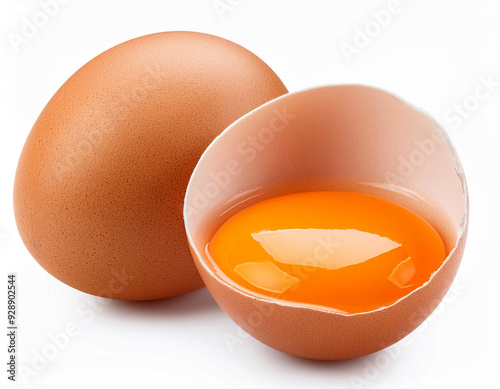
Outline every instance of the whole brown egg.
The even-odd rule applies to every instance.
[[[20,158],[15,179],[14,204],[17,225],[24,244],[41,266],[59,280],[79,290],[95,295],[124,300],[147,300],[179,295],[202,287],[203,283],[192,260],[185,235],[182,212],[184,193],[192,171],[203,151],[218,134],[234,121],[258,106],[288,92],[278,76],[259,58],[239,45],[218,37],[195,32],[165,32],[137,38],[119,45],[101,54],[78,70],[57,92],[40,115],[28,137]]]

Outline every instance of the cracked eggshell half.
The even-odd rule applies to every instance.
[[[204,286],[191,258],[183,227],[182,206],[186,186],[198,159],[217,134],[251,109],[288,92],[279,78],[261,59],[237,44],[215,36],[192,32],[163,32],[130,40],[99,55],[81,68],[61,87],[44,108],[27,139],[19,161],[15,180],[14,206],[17,225],[25,246],[41,266],[59,280],[81,291],[99,296],[128,300],[148,300],[175,296]]]
[[[220,306],[243,330],[270,347],[295,356],[320,360],[338,360],[358,357],[378,351],[402,339],[420,325],[436,308],[450,287],[459,266],[465,246],[468,220],[468,200],[466,182],[458,156],[442,128],[426,114],[387,92],[357,84],[315,88],[282,96],[256,109],[234,123],[218,136],[201,157],[191,177],[185,197],[184,214],[187,236],[196,265],[207,287]],[[269,297],[254,295],[238,288],[220,272],[206,254],[206,247],[217,227],[236,212],[238,201],[254,196],[255,202],[265,198],[265,189],[277,187],[300,190],[344,190],[359,191],[395,202],[412,210],[431,223],[441,236],[449,254],[443,264],[424,285],[389,306],[365,313],[347,314],[320,307],[310,306]],[[255,138],[259,141],[259,147],[250,147]]]

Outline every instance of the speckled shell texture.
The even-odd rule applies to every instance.
[[[431,118],[393,95],[378,89],[354,85],[342,85],[317,88],[285,95],[258,108],[231,125],[205,151],[193,173],[186,193],[184,213],[187,233],[193,256],[206,286],[224,311],[244,330],[268,346],[292,355],[316,360],[336,360],[354,358],[378,351],[400,340],[420,325],[438,305],[450,287],[462,258],[467,234],[468,204],[466,182],[458,156],[445,133]],[[338,182],[329,189],[349,190],[349,182],[363,183],[364,193],[394,201],[415,211],[430,222],[441,235],[450,254],[442,266],[427,283],[392,305],[375,311],[357,314],[340,314],[325,308],[306,306],[277,299],[253,295],[239,288],[220,272],[206,255],[205,247],[210,238],[210,225],[220,225],[232,212],[223,213],[233,204],[276,184],[292,187],[301,182],[311,183],[304,190],[321,190],[330,182]],[[252,154],[241,152],[247,149],[238,146],[255,136],[264,145]],[[208,172],[225,172],[230,181],[214,192],[216,182]],[[337,187],[341,181],[345,187]]]
[[[28,137],[20,158],[15,180],[14,203],[17,225],[26,247],[42,267],[61,281],[77,289],[94,295],[127,300],[143,300],[165,298],[201,288],[203,284],[190,255],[183,224],[182,204],[189,177],[199,157],[216,135],[238,118],[262,104],[287,92],[282,82],[263,61],[239,45],[218,37],[194,32],[166,32],[137,38],[119,45],[101,54],[77,71],[58,91],[43,110]]]

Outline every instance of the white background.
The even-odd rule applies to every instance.
[[[0,0],[0,251],[3,283],[8,272],[18,273],[20,330],[18,356],[23,367],[33,369],[29,377],[18,372],[19,385],[56,388],[154,386],[170,387],[237,388],[500,388],[500,269],[499,264],[500,202],[500,1],[431,1],[403,2],[392,15],[390,22],[377,30],[373,11],[388,10],[388,1],[197,1],[70,1],[44,19],[42,2]],[[471,210],[469,241],[456,282],[441,307],[407,339],[377,354],[351,361],[335,362],[312,362],[284,355],[239,332],[237,326],[220,310],[206,289],[168,300],[142,303],[111,302],[80,293],[49,276],[30,256],[17,234],[12,207],[12,190],[16,164],[24,142],[40,111],[62,83],[87,61],[112,46],[140,35],[169,30],[194,30],[213,34],[232,40],[257,54],[277,72],[290,91],[326,84],[359,83],[385,88],[428,112],[447,129],[461,157],[469,183]],[[369,29],[372,36],[358,52],[347,58],[340,47],[353,44],[360,30]],[[19,45],[13,44],[28,21],[41,25],[35,33]],[[69,322],[77,327],[77,334],[53,349]],[[487,96],[475,96],[482,79],[496,82]],[[46,363],[37,362],[38,354],[47,353],[53,358]],[[224,339],[235,335],[239,341],[231,348]],[[2,340],[2,366],[7,359],[6,342]],[[462,115],[453,111],[466,104]],[[2,367],[3,389],[7,374]]]

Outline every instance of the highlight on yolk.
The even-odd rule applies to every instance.
[[[367,312],[392,304],[429,280],[432,274],[441,266],[447,255],[442,239],[430,224],[410,210],[389,201],[359,193],[327,191],[288,194],[265,200],[245,208],[225,222],[217,231],[207,246],[207,254],[221,272],[237,287],[256,295],[262,295],[297,303],[327,307],[342,313],[354,313]]]

